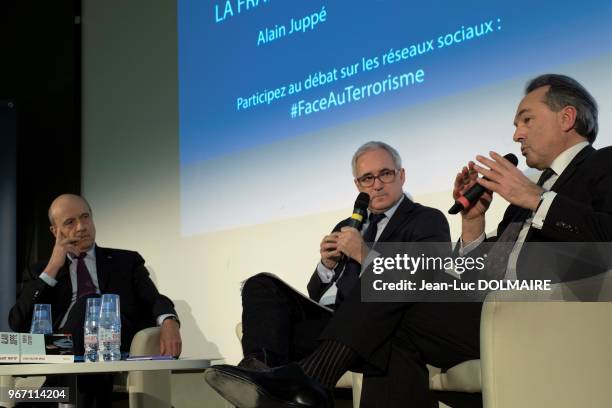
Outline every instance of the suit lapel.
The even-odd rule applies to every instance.
[[[584,148],[575,156],[555,182],[551,188],[551,190],[557,192],[562,191],[563,187],[570,181],[572,176],[584,161],[586,159],[597,150],[590,145]],[[525,236],[525,241],[530,241],[534,233],[541,230],[530,227],[526,237]],[[530,214],[531,214],[531,210],[525,210]]]
[[[389,222],[383,231],[377,242],[384,242],[388,240],[398,228],[405,222],[407,214],[411,212],[415,206],[415,203],[410,200],[409,198],[404,195],[404,198],[391,218]]]
[[[69,267],[71,263],[70,259],[66,256],[66,259],[64,264],[62,268],[60,268],[57,274],[56,279],[58,282],[65,277],[69,277]]]
[[[70,304],[72,297],[72,284],[70,276],[70,269],[71,262],[67,256],[63,266],[59,270],[56,279],[57,283],[55,287],[55,302],[54,310],[52,310],[53,324],[54,328],[58,327],[66,312]]]
[[[73,288],[72,287],[72,283],[70,275],[70,269],[71,262],[67,256],[64,266],[58,271],[56,278],[57,284],[57,290],[60,294],[59,299],[66,299],[66,309],[70,302],[72,295]]]
[[[111,272],[113,267],[113,258],[107,249],[96,246],[95,252],[96,254],[96,265],[99,288],[101,293],[104,294],[108,286],[109,281]]]
[[[555,191],[559,191],[570,179],[582,162],[592,154],[596,150],[590,145],[582,149],[567,166],[559,177],[555,182],[551,189],[551,190]]]

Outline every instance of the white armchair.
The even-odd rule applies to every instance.
[[[439,391],[482,392],[484,408],[548,407],[563,408],[588,407],[612,407],[612,271],[591,278],[554,285],[554,289],[548,293],[531,293],[513,291],[489,293],[483,306],[480,334],[481,348],[481,359],[464,362],[441,373],[438,368],[428,366],[430,377],[430,389]],[[362,382],[360,374],[353,374],[353,396],[360,396]],[[358,399],[354,398],[354,408],[358,408]]]
[[[130,408],[171,408],[171,375],[170,371],[134,371],[127,374],[126,385],[129,396],[129,404]],[[138,355],[143,356],[160,354],[160,327],[151,327],[139,331],[133,338],[130,348],[130,355]]]
[[[584,407],[612,407],[612,274],[608,272],[591,278],[556,285],[552,293],[544,295],[537,293],[527,295],[535,301],[526,303],[526,293],[506,292],[496,292],[489,295],[483,309],[481,321],[481,366],[483,382],[484,408],[547,407],[563,408]]]

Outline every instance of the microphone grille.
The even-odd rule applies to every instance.
[[[367,210],[368,206],[369,206],[370,198],[369,194],[365,193],[366,192],[361,192],[357,197],[354,207],[360,209],[364,211]]]
[[[512,153],[511,153],[504,155],[504,158],[511,162],[514,166],[517,166],[518,162],[518,160],[517,156]]]

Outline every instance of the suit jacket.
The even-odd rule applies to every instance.
[[[555,182],[551,189],[557,193],[543,223],[542,229],[530,227],[517,262],[517,278],[522,279],[534,278],[543,279],[550,279],[555,282],[581,279],[604,271],[610,263],[604,247],[593,242],[612,242],[612,146],[597,150],[588,145],[578,153]],[[497,230],[498,238],[510,223],[530,213],[530,211],[510,204]],[[528,245],[542,242],[558,243],[565,242],[573,244]]]
[[[403,302],[362,302],[361,285],[357,285],[351,295],[345,298],[336,310],[332,319],[320,335],[320,340],[332,339],[341,342],[359,354],[367,363],[362,369],[366,372],[379,374],[385,371],[391,355],[392,339],[407,311],[415,303]],[[377,242],[408,242],[449,243],[445,255],[450,255],[450,233],[447,218],[438,210],[415,203],[405,197],[389,221]],[[309,294],[313,300],[318,300],[330,284],[323,284],[315,270],[308,286]],[[452,310],[468,308],[477,309],[473,320],[479,321],[479,304],[452,305]],[[347,223],[345,219],[333,229],[338,230]],[[448,319],[444,319],[439,324],[448,324]],[[428,303],[436,307],[442,304]],[[437,320],[431,324],[438,324]]]
[[[450,242],[450,235],[448,223],[445,217],[439,210],[421,205],[412,201],[405,196],[404,198],[389,221],[378,240],[378,242]],[[322,296],[333,283],[323,283],[315,269],[307,287],[309,295],[312,299],[318,302]],[[334,227],[333,232],[339,231],[342,227],[346,226],[350,219],[348,218],[339,223]]]
[[[135,333],[146,327],[155,326],[157,316],[164,314],[176,314],[172,300],[160,294],[150,278],[149,273],[144,265],[145,261],[137,252],[125,250],[95,247],[97,273],[100,292],[120,295],[120,304],[122,319],[122,344],[124,349],[128,348]],[[33,266],[25,277],[16,303],[12,308],[9,315],[9,324],[14,331],[29,332],[34,304],[39,303],[47,303],[52,305],[53,328],[56,332],[69,307],[72,295],[72,286],[69,270],[70,261],[67,257],[65,264],[59,271],[56,278],[57,284],[52,287],[45,283],[39,276],[48,262],[42,262]]]

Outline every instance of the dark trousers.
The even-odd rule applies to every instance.
[[[381,345],[376,349],[365,349],[352,342],[347,332],[334,336],[334,326],[330,323],[328,336],[355,348],[362,355],[369,353],[369,357],[364,368],[364,383],[362,395],[361,408],[380,407],[438,407],[437,403],[429,391],[429,377],[426,364],[446,369],[465,361],[479,358],[479,334],[480,304],[468,303],[417,303],[406,307],[398,321],[395,330],[389,330],[390,337],[386,340],[384,328],[376,337]],[[386,304],[373,304],[372,307],[391,308]],[[367,323],[362,326],[362,330],[370,330]],[[395,320],[391,311],[389,318],[391,322]]]
[[[291,361],[297,361],[312,353],[317,346],[319,336],[333,315],[330,311],[309,301],[282,281],[266,274],[258,274],[248,279],[243,286],[242,292],[243,312],[242,316],[243,334],[242,343],[244,356],[253,355],[272,367],[286,364]]]
[[[429,391],[428,374],[425,363],[445,369],[467,360],[479,358],[479,328],[481,303],[383,303],[361,302],[360,285],[355,287],[333,314],[307,301],[281,281],[267,275],[259,274],[246,281],[242,291],[243,305],[243,350],[245,355],[259,353],[263,350],[278,358],[274,363],[283,364],[303,358],[315,349],[319,340],[336,340],[350,347],[361,357],[360,367],[350,367],[356,371],[363,371],[364,377],[361,406],[365,408],[378,407],[431,407],[436,405]]]

